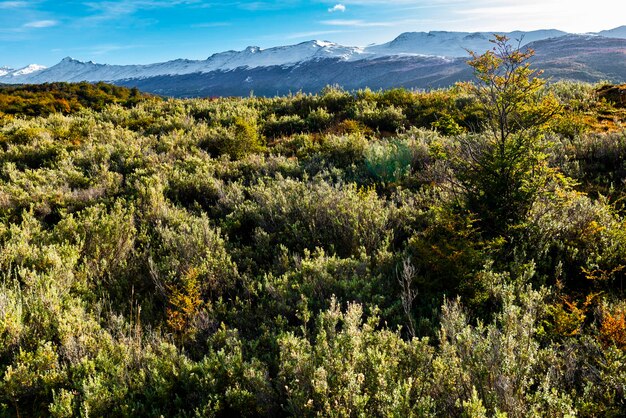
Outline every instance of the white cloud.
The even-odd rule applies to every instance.
[[[119,16],[132,14],[140,10],[168,8],[184,5],[194,5],[200,2],[197,0],[121,0],[116,1],[93,1],[85,2],[84,5],[96,12],[100,13],[100,17],[119,17]]]
[[[607,13],[606,10],[623,10],[623,0],[595,0],[591,3],[587,0],[528,0],[522,4],[515,0],[502,0],[495,2],[481,0],[471,3],[466,3],[456,8],[452,14],[465,20],[458,30],[520,30],[545,29],[553,28],[573,32],[596,31],[625,24],[623,13]]]
[[[328,12],[332,13],[337,12],[345,12],[346,10],[346,6],[342,4],[337,4],[331,8],[328,9]]]
[[[9,9],[22,8],[27,7],[28,3],[24,1],[2,1],[4,2],[0,2],[0,9]]]
[[[106,45],[97,45],[89,49],[90,55],[105,55],[113,52],[132,49],[140,47],[139,45],[121,45],[110,44]]]
[[[59,22],[55,20],[38,20],[40,21],[35,21],[29,22],[23,25],[24,28],[45,28],[52,27],[58,25]]]

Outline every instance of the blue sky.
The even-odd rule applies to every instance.
[[[275,1],[127,0],[94,1],[90,0],[44,0],[14,1],[0,0],[0,66],[21,67],[31,63],[51,66],[67,55],[77,59],[114,64],[149,63],[178,58],[204,59],[213,53],[255,45],[263,48],[315,39],[329,40],[347,45],[364,45],[389,41],[402,32],[440,30],[477,31],[502,31],[552,28],[575,32],[599,31],[626,24],[626,9],[621,0],[446,0],[353,0],[333,1],[279,0]]]

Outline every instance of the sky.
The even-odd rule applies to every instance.
[[[390,41],[402,32],[439,30],[500,32],[516,30],[557,29],[578,33],[598,31],[626,25],[626,6],[622,0],[411,0],[345,0],[335,1],[279,0],[274,1],[126,0],[93,1],[89,0],[44,0],[14,1],[0,0],[0,66],[18,68],[34,63],[51,66],[67,56],[84,61],[113,64],[142,64],[165,61],[178,58],[205,59],[214,53],[232,49],[241,50],[251,45],[263,48],[297,43],[313,39],[327,40],[350,46],[362,46]]]

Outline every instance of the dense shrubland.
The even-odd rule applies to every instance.
[[[103,83],[94,84],[83,82],[81,83],[49,83],[38,85],[0,85],[0,119],[6,115],[29,116],[44,116],[54,113],[70,114],[75,113],[84,108],[89,108],[95,110],[101,110],[107,105],[115,103],[128,107],[146,99],[149,95],[141,93],[136,89],[131,89]]]
[[[78,113],[18,111],[0,121],[0,414],[8,416],[316,416],[624,416],[626,412],[626,305],[623,284],[626,264],[625,177],[626,136],[624,110],[597,95],[595,85],[564,83],[531,86],[511,116],[511,137],[493,136],[493,104],[482,100],[486,82],[429,92],[399,90],[346,92],[331,86],[319,94],[271,98],[171,100],[138,97],[131,108],[126,96],[107,105],[86,103]],[[63,86],[63,94],[77,94],[81,87]],[[5,95],[23,97],[19,91],[3,91]]]

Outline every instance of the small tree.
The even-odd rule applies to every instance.
[[[484,115],[484,129],[482,133],[464,136],[461,141],[461,170],[459,180],[465,192],[468,208],[479,216],[480,223],[488,234],[494,236],[502,234],[510,226],[520,221],[527,212],[542,182],[541,169],[544,156],[542,149],[542,135],[546,123],[558,109],[558,104],[552,96],[543,94],[544,81],[539,78],[541,71],[530,68],[530,60],[534,53],[530,48],[522,52],[519,46],[512,46],[506,36],[495,35],[493,49],[479,55],[470,51],[471,59],[467,62],[474,70],[475,82],[468,87],[481,105]]]

